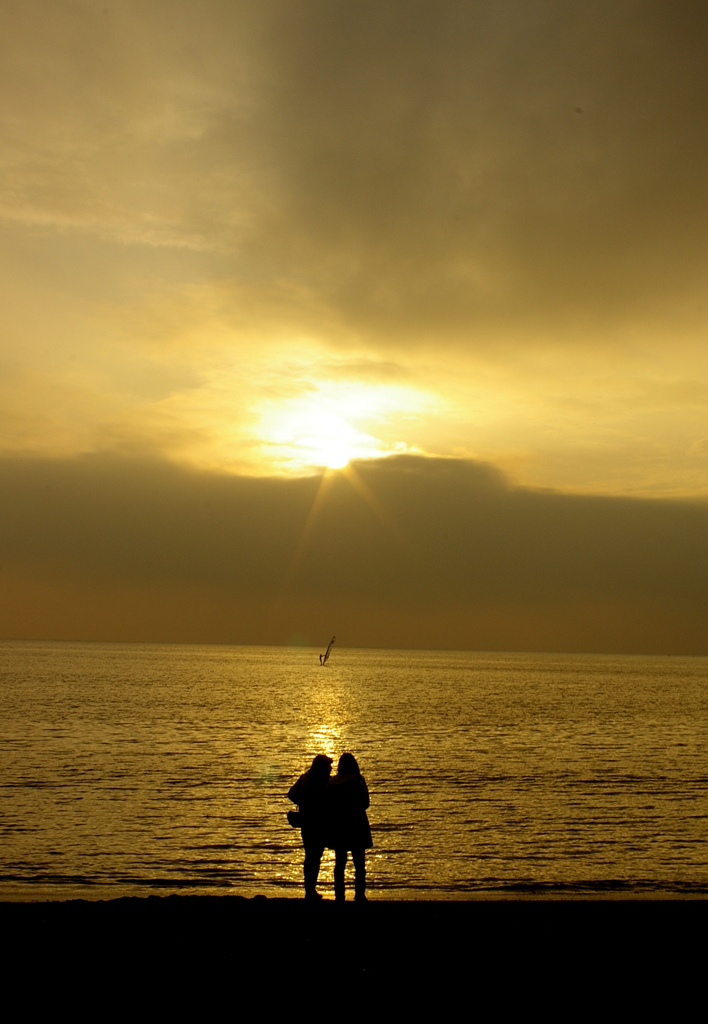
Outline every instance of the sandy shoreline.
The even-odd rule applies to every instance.
[[[214,1007],[237,991],[264,992],[270,1002],[288,1005],[299,987],[313,982],[331,994],[346,991],[349,999],[439,999],[478,987],[485,997],[517,1002],[551,983],[555,994],[581,986],[591,1001],[619,987],[658,994],[680,973],[684,994],[703,971],[708,902],[691,900],[385,901],[339,905],[327,900],[314,905],[303,900],[171,895],[108,900],[0,904],[3,964],[9,978],[35,987],[39,998],[63,988],[72,977],[97,995],[109,990],[121,998],[157,998],[168,1001],[214,999]]]

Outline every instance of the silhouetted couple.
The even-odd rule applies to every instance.
[[[335,850],[335,868],[334,873],[335,899],[342,902],[345,898],[345,870],[349,852],[351,852],[355,870],[355,900],[366,901],[366,881],[365,850],[373,846],[371,832],[366,811],[369,806],[368,786],[352,753],[343,753],[339,760],[336,775],[331,777],[332,759],[321,753],[314,758],[310,769],[298,779],[288,793],[288,798],[299,806],[302,837],[305,852],[304,877],[306,899],[318,900],[322,898],[316,889],[322,856],[325,848]]]

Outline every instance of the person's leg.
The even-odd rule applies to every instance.
[[[355,870],[355,898],[358,902],[366,900],[366,879],[365,848],[359,848],[351,851]]]
[[[345,872],[348,855],[347,849],[337,849],[335,852],[335,867],[334,871],[335,899],[342,902],[345,898]]]
[[[320,898],[316,890],[321,861],[324,849],[324,845],[321,841],[305,841],[304,878],[306,898]]]

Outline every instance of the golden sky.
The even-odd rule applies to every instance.
[[[425,481],[421,458],[495,475],[510,492],[604,501],[603,509],[696,507],[708,496],[707,215],[708,11],[704,3],[628,0],[149,0],[5,0],[0,60],[0,281],[3,321],[0,355],[0,478],[24,510],[32,492],[27,472],[138,474],[173,472],[207,487],[216,480],[317,490],[324,468],[341,469],[352,459],[385,491],[377,466],[409,465]],[[46,553],[44,524],[28,547],[5,525],[10,616],[3,635],[104,635],[58,580],[56,554]],[[371,610],[382,599],[373,576],[357,614],[388,625],[359,630],[356,642],[405,643],[408,635]],[[496,644],[460,630],[452,638],[430,626],[429,645]],[[297,622],[264,627],[262,617],[238,639],[277,639]],[[199,572],[182,580],[185,596],[173,623],[189,622]],[[294,561],[307,562],[299,526],[317,532],[306,510],[294,534]],[[498,644],[529,646],[546,628],[531,626]],[[398,527],[375,494],[356,490],[361,503]],[[77,608],[71,626],[58,626],[57,606]],[[289,588],[298,587],[290,555],[282,554]],[[100,586],[88,560],[80,587]],[[582,601],[609,601],[610,583]],[[180,638],[175,624],[146,636]],[[93,526],[111,544],[104,519]],[[273,575],[270,601],[284,584]],[[109,572],[100,587],[120,587]],[[32,618],[39,601],[49,618]],[[430,551],[434,536],[417,538]]]

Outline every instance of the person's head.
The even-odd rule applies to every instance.
[[[323,754],[319,754],[314,757],[310,771],[316,775],[327,776],[331,774],[332,759],[326,755]]]
[[[339,757],[337,772],[343,775],[359,774],[359,768],[358,763],[353,754],[346,752]]]

